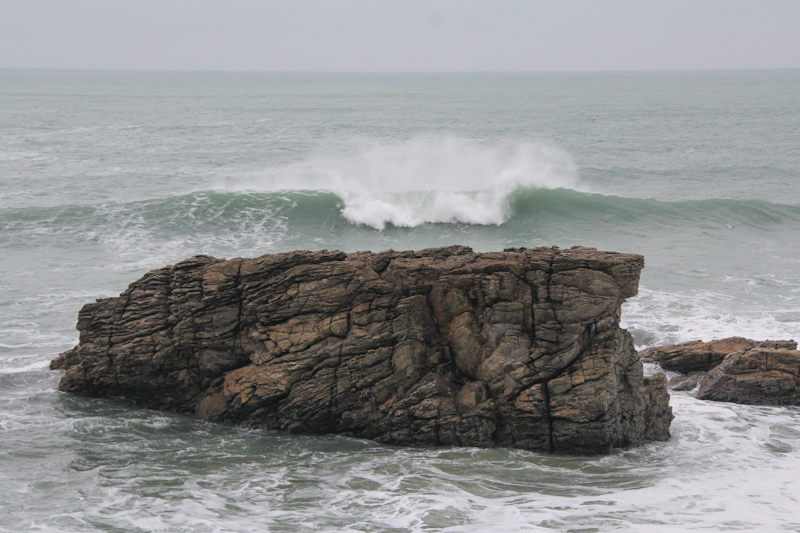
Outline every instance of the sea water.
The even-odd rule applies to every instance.
[[[120,401],[80,398],[56,391],[60,373],[47,370],[48,361],[77,342],[76,319],[82,304],[118,294],[147,271],[201,253],[232,259],[299,249],[400,250],[462,244],[482,252],[514,247],[583,245],[646,256],[639,294],[623,305],[623,326],[632,331],[637,347],[729,336],[800,340],[800,71],[479,75],[457,74],[269,74],[0,71],[0,531],[228,532],[611,531],[800,531],[800,409],[699,402],[688,393],[672,393],[672,439],[604,457],[566,457],[503,449],[408,449],[335,436],[299,436],[209,423],[190,416],[143,410]]]

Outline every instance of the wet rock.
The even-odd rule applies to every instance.
[[[667,386],[668,390],[683,391],[690,391],[695,389],[706,374],[705,372],[691,372],[688,376],[679,375],[674,377],[668,381]]]
[[[200,256],[148,273],[119,296],[86,305],[79,314],[80,343],[54,360],[50,368],[67,370],[59,384],[62,391],[101,397],[124,397],[148,407],[195,413],[205,418],[301,433],[336,433],[396,444],[425,445],[499,446],[569,453],[599,453],[668,438],[672,415],[663,375],[646,379],[629,333],[619,328],[621,303],[636,294],[643,257],[581,248],[510,249],[499,253],[475,253],[464,246],[413,252],[294,252],[228,261]]]
[[[667,380],[663,372],[644,378],[645,396],[645,440],[650,441],[656,441],[665,440],[664,435],[669,435],[669,429],[673,416],[671,408],[669,405],[669,394],[667,391]]]
[[[707,374],[700,383],[700,388],[697,395],[699,399],[730,402],[755,405],[800,405],[800,352],[794,349],[787,349],[786,345],[796,347],[796,343],[768,341],[748,350],[739,351],[728,355],[722,363]]]
[[[695,371],[707,372],[721,363],[728,354],[753,347],[759,342],[741,337],[732,337],[724,339],[703,342],[699,340],[678,344],[648,348],[640,353],[642,361],[648,363],[658,363],[664,370],[678,372],[685,374]]]

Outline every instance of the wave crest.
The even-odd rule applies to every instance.
[[[488,225],[500,225],[511,217],[510,205],[514,191],[522,189],[578,189],[577,169],[567,153],[549,144],[526,142],[485,144],[466,139],[425,137],[394,144],[364,143],[321,151],[302,163],[281,167],[233,184],[233,188],[268,191],[305,190],[328,191],[337,195],[343,202],[342,215],[350,222],[382,229],[388,224],[413,228],[425,223],[462,223]]]
[[[387,223],[400,227],[414,227],[427,223],[462,223],[482,225],[499,225],[507,221],[510,215],[509,193],[502,191],[459,192],[453,191],[422,191],[410,193],[382,193],[375,195],[354,195],[343,198],[344,204],[342,215],[349,221],[356,224],[363,224],[382,230]]]

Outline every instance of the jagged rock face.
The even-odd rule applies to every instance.
[[[721,401],[755,405],[800,405],[800,351],[778,347],[770,346],[769,341],[750,349],[732,353],[718,366],[713,369],[702,379],[697,396],[699,399]]]
[[[642,256],[600,252],[592,248],[511,250],[500,253],[474,253],[464,246],[409,252],[295,252],[229,261],[200,256],[148,273],[119,296],[84,306],[79,316],[80,343],[54,360],[50,368],[66,370],[60,390],[95,396],[122,396],[153,408],[195,412],[206,418],[302,433],[338,433],[395,444],[497,446],[572,453],[598,453],[668,438],[671,414],[663,375],[645,379],[629,334],[618,327],[621,302],[637,293]]]

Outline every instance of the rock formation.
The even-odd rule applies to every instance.
[[[679,344],[649,348],[639,353],[643,362],[658,363],[664,370],[677,372],[688,375],[693,372],[707,372],[721,363],[728,354],[741,350],[749,349],[755,346],[759,342],[741,337],[732,337],[724,339],[711,341],[706,343],[699,340]]]
[[[475,253],[467,247],[454,247],[413,252],[292,252],[247,259],[220,260],[203,255],[147,273],[118,297],[87,304],[79,314],[80,343],[54,360],[50,368],[67,370],[60,383],[60,390],[98,397],[123,397],[149,407],[195,413],[208,419],[304,433],[338,433],[392,444],[498,446],[567,453],[600,453],[668,438],[672,415],[663,374],[647,379],[628,332],[618,327],[623,299],[636,295],[643,257],[581,248],[510,249],[499,253]]]
[[[700,387],[697,395],[698,399],[721,401],[755,405],[800,405],[800,351],[778,347],[774,346],[758,346],[729,354],[722,363],[710,371],[700,382]]]
[[[659,363],[664,369],[688,374],[671,379],[668,386],[674,390],[688,390],[698,387],[697,397],[701,399],[758,405],[800,405],[800,355],[795,341],[758,341],[737,337],[707,342],[695,341],[674,345],[650,348],[641,353],[642,361]]]

